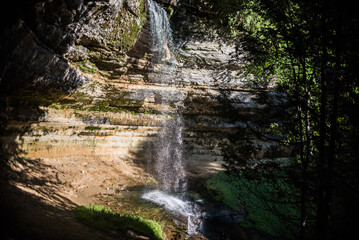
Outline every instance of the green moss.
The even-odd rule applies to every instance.
[[[152,178],[147,178],[149,179],[144,180],[144,182],[146,185],[150,185],[154,186],[158,185],[158,181],[156,179]]]
[[[87,62],[87,65],[86,63],[82,63],[78,65],[81,70],[88,73],[92,73],[93,74],[98,72],[98,71],[95,65],[92,64],[92,66],[89,66]]]
[[[239,208],[244,208],[247,213],[246,220],[241,223],[242,226],[256,228],[274,236],[282,236],[292,238],[299,230],[299,225],[295,224],[299,216],[300,210],[296,193],[300,191],[285,181],[285,178],[281,176],[275,177],[275,172],[272,177],[257,176],[252,179],[242,176],[237,176],[226,174],[222,172],[205,182],[209,195],[214,199],[223,202],[235,210],[239,210]],[[311,225],[308,219],[307,224]]]
[[[116,20],[116,25],[111,35],[106,38],[109,44],[119,49],[123,52],[130,50],[136,41],[140,34],[142,28],[147,18],[147,14],[145,10],[145,1],[141,0],[139,8],[140,8],[140,12],[138,17],[134,16],[124,8],[121,9]],[[124,23],[123,19],[128,19]],[[138,23],[138,19],[140,20]]]
[[[61,99],[57,102],[60,104],[71,104],[76,103],[76,100],[75,99],[65,98],[63,99]]]
[[[168,7],[166,7],[164,8],[167,13],[168,18],[170,19],[174,13],[174,9],[170,6]]]
[[[240,210],[240,200],[238,197],[240,193],[240,189],[236,186],[239,184],[234,184],[235,180],[231,177],[227,175],[224,173],[220,173],[215,176],[207,181],[206,184],[207,189],[214,200],[223,202],[235,210],[238,211]]]
[[[49,133],[49,132],[53,130],[51,128],[51,130],[44,126],[43,125],[40,129],[43,133],[45,135]]]
[[[53,95],[49,95],[48,98],[35,91],[36,92],[25,92],[18,95],[24,98],[15,97],[11,100],[11,104],[15,106],[45,106],[54,109],[70,109],[77,110],[73,113],[78,117],[82,117],[82,114],[76,113],[79,111],[113,112],[115,113],[120,112],[125,112],[133,114],[139,113],[144,101],[139,101],[131,99],[127,96],[131,93],[120,88],[110,85],[97,82],[93,82],[92,84],[86,85],[86,89],[79,89],[66,96],[54,93]],[[92,96],[85,92],[93,92],[100,88],[106,94],[103,96]]]
[[[78,118],[82,118],[83,116],[83,114],[79,113],[75,110],[73,114],[74,114],[74,116]]]
[[[86,126],[85,129],[86,130],[92,131],[97,130],[101,130],[101,127],[93,126]]]
[[[73,93],[71,97],[72,97],[73,101],[74,102],[69,102],[69,100],[67,104],[78,103],[82,103],[80,104],[87,105],[92,104],[93,100],[92,97],[89,96],[85,93],[77,91],[78,92]],[[65,102],[64,104],[66,104]]]
[[[47,107],[54,109],[59,109],[57,105],[53,104],[52,104]]]
[[[143,218],[139,216],[133,215],[128,214],[124,215],[117,214],[108,207],[100,206],[81,206],[75,209],[75,217],[81,222],[93,228],[106,232],[110,233],[113,231],[123,231],[127,229],[132,229],[148,236],[152,239],[157,240],[164,240],[164,234],[161,227],[157,222]]]
[[[22,108],[36,107],[43,106],[47,107],[51,106],[51,108],[56,108],[55,104],[58,99],[62,98],[65,94],[64,92],[58,89],[51,88],[51,87],[44,89],[39,88],[35,89],[32,87],[27,87],[23,89],[20,89],[15,93],[6,97],[6,101],[8,102],[9,106],[16,106],[17,109]]]
[[[139,113],[139,108],[144,104],[140,101],[137,101],[126,97],[131,93],[115,87],[111,85],[104,85],[103,88],[107,94],[102,98],[97,99],[96,102],[92,103],[84,108],[90,111],[109,112],[127,112],[133,114]]]
[[[146,5],[145,0],[138,0],[139,4],[139,14],[137,17],[131,13],[124,7],[121,8],[115,21],[104,21],[102,24],[102,28],[107,29],[111,28],[112,32],[107,32],[104,37],[104,41],[95,46],[87,46],[87,52],[89,59],[85,61],[77,62],[72,63],[84,72],[93,74],[98,72],[106,77],[113,77],[113,75],[120,75],[126,72],[118,69],[125,65],[125,60],[126,54],[135,44],[147,19],[147,14],[145,6]]]

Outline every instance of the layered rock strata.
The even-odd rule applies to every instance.
[[[105,76],[111,77],[126,72],[126,64],[131,60],[126,54],[135,44],[140,37],[140,33],[146,22],[146,2],[142,0],[119,0],[97,1],[69,0],[57,0],[53,1],[37,1],[29,7],[26,14],[17,18],[12,26],[8,26],[1,31],[1,43],[0,47],[1,55],[1,90],[16,88],[22,84],[60,88],[66,90],[73,89],[92,79],[86,78],[79,70],[92,73],[102,71]],[[141,52],[147,51],[148,42]]]
[[[236,46],[227,39],[222,38],[220,32],[212,28],[204,18],[193,16],[191,12],[179,6],[172,20],[177,64],[171,71],[162,73],[167,82],[156,82],[156,65],[151,65],[149,26],[146,20],[146,3],[142,1],[57,1],[40,2],[36,7],[34,23],[21,20],[11,28],[5,31],[7,37],[2,43],[1,48],[6,64],[2,66],[1,89],[10,89],[2,99],[2,117],[4,124],[1,140],[3,151],[32,160],[39,159],[60,172],[66,172],[75,179],[100,178],[91,188],[95,190],[88,193],[88,188],[76,184],[71,188],[74,192],[71,198],[75,203],[88,204],[91,197],[104,191],[111,194],[136,184],[142,184],[153,178],[146,172],[146,160],[152,153],[157,135],[165,121],[169,121],[179,113],[184,118],[184,152],[189,177],[201,177],[221,170],[226,147],[235,144],[230,138],[236,134],[243,134],[243,142],[251,142],[256,150],[253,158],[273,158],[287,155],[277,145],[275,137],[263,138],[259,136],[271,120],[275,120],[275,111],[262,101],[258,92],[247,89],[247,81],[241,77],[242,61],[236,50]],[[94,166],[111,166],[118,176],[103,170],[92,173]],[[274,104],[281,98],[270,91],[264,91],[266,98]],[[240,113],[235,120],[227,114],[233,110]],[[32,86],[24,89],[17,89],[21,83]],[[76,165],[76,174],[71,170]],[[223,95],[228,102],[223,103]],[[61,164],[68,167],[63,169]]]

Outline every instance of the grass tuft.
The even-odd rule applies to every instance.
[[[106,232],[117,231],[122,231],[127,229],[131,229],[146,235],[152,239],[157,240],[164,240],[164,234],[161,227],[157,222],[143,218],[139,216],[127,214],[125,215],[117,214],[107,207],[94,205],[95,206],[80,206],[75,209],[75,216],[79,221],[92,228]]]

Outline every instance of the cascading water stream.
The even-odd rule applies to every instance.
[[[150,164],[157,179],[162,185],[165,190],[178,192],[185,191],[187,187],[185,167],[185,163],[183,157],[183,134],[184,124],[179,113],[175,111],[175,117],[164,123],[154,145],[154,155]],[[149,0],[150,24],[150,28],[152,40],[152,47],[153,59],[152,63],[154,67],[152,78],[154,81],[168,84],[174,80],[172,74],[176,68],[177,62],[171,50],[173,47],[172,32],[166,11],[157,3],[153,0]],[[161,97],[161,103],[162,107],[161,114],[166,115],[171,101],[164,91],[158,93]]]
[[[154,72],[151,76],[151,81],[168,84],[175,82],[175,75],[177,68],[178,63],[172,51],[174,45],[173,42],[172,31],[166,11],[157,3],[153,0],[149,0],[150,27],[152,42],[151,50],[153,55],[151,59],[152,65]]]
[[[152,49],[151,49],[154,54],[153,58],[156,62],[160,62],[164,60],[170,61],[172,57],[171,49],[173,45],[172,31],[168,20],[166,11],[158,4],[152,0],[148,0],[149,4],[150,22],[151,30],[150,28],[152,39]]]
[[[143,198],[162,206],[173,213],[187,218],[187,231],[190,236],[197,233],[198,224],[194,223],[199,221],[194,211],[195,207],[194,204],[168,192],[183,193],[187,190],[187,182],[183,152],[183,135],[184,123],[179,113],[175,113],[175,117],[165,123],[160,131],[154,144],[154,154],[148,164],[150,169],[162,186],[165,191],[155,190],[144,193],[142,197]],[[173,48],[172,33],[166,11],[158,4],[154,0],[149,0],[150,25],[152,40],[152,51],[153,55],[152,59],[153,73],[150,79],[153,82],[165,84],[172,84],[175,80],[174,74],[177,68],[177,62],[171,50]],[[169,104],[170,99],[166,99],[165,92],[160,92],[163,109],[162,114],[168,114],[165,109]]]
[[[160,183],[166,191],[182,192],[186,191],[187,187],[186,175],[185,168],[185,162],[183,156],[183,130],[184,126],[181,118],[177,117],[168,121],[163,125],[161,130],[158,134],[156,143],[155,144],[154,162],[152,162],[154,169],[155,174],[159,183]]]
[[[163,207],[175,215],[179,216],[187,219],[187,234],[191,236],[198,233],[197,230],[200,224],[200,220],[201,213],[198,209],[197,205],[191,201],[185,200],[173,194],[170,194],[166,192],[158,190],[154,190],[143,194],[142,198],[152,202]]]

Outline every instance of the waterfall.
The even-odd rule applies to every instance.
[[[176,110],[173,118],[163,124],[161,129],[153,145],[152,154],[149,158],[148,165],[149,170],[154,174],[164,191],[155,190],[144,193],[142,198],[162,206],[169,211],[187,218],[187,232],[189,236],[197,233],[198,223],[198,217],[194,210],[194,204],[168,192],[183,193],[187,190],[187,180],[185,168],[185,163],[183,155],[183,137],[184,123],[178,111]],[[160,5],[153,0],[148,0],[150,16],[150,25],[152,41],[152,58],[153,74],[149,76],[151,82],[168,84],[174,83],[176,79],[177,61],[172,51],[173,47],[172,31],[170,25],[166,12]],[[166,110],[170,104],[170,97],[162,90],[155,94],[160,95],[162,107],[161,114],[169,114]],[[185,195],[181,194],[182,198]]]
[[[160,63],[166,62],[172,64],[176,63],[176,60],[171,50],[173,47],[173,42],[172,31],[166,11],[157,3],[153,0],[149,0],[148,3],[149,3],[150,23],[150,28],[152,40],[152,51],[154,55],[151,62]]]
[[[151,160],[149,164],[157,178],[165,190],[178,192],[185,191],[187,187],[185,167],[185,163],[183,157],[183,134],[184,124],[179,113],[176,113],[174,119],[169,120],[163,125],[154,144],[154,152]],[[174,81],[172,74],[176,68],[177,63],[172,52],[173,45],[172,32],[166,11],[157,3],[153,0],[149,0],[150,24],[152,42],[153,64],[157,66],[153,75],[154,79],[162,83],[168,83]],[[163,90],[158,93],[161,96],[162,114],[169,114],[165,112],[166,106],[170,105],[170,99]]]
[[[172,31],[166,11],[157,3],[153,0],[149,0],[148,3],[149,3],[150,23],[150,30],[152,42],[151,51],[153,55],[151,59],[153,73],[149,75],[150,81],[158,83],[164,83],[166,84],[175,83],[176,78],[175,76],[177,69],[178,64],[176,59],[172,51],[174,45],[173,42]]]
[[[155,143],[155,152],[153,157],[154,161],[152,163],[157,180],[159,181],[165,190],[170,191],[178,192],[182,192],[186,191],[187,187],[186,175],[185,168],[185,162],[183,156],[183,131],[184,125],[182,119],[179,117],[166,122],[163,126],[157,137],[157,141]]]
[[[196,204],[190,201],[182,199],[176,196],[157,190],[156,190],[143,194],[142,198],[155,203],[163,207],[175,215],[179,215],[183,218],[187,218],[187,234],[191,236],[191,235],[198,234],[197,230],[200,224],[200,220],[201,213],[197,207]]]

